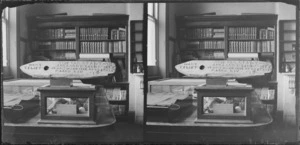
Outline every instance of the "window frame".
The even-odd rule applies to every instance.
[[[7,46],[3,46],[4,42],[3,44],[3,39],[2,37],[4,36],[1,36],[2,42],[1,49],[2,47],[2,65],[1,63],[3,70],[3,79],[9,79],[13,76],[10,73],[10,58],[9,41],[10,43],[9,38],[10,38],[9,31],[9,8],[5,8],[5,10],[4,8],[1,15],[1,27],[2,31],[1,29],[2,34],[1,35],[3,34],[3,30],[2,27],[3,27],[2,25],[4,24],[6,25],[5,28],[6,33],[5,36],[6,39],[5,40],[6,45]],[[4,55],[5,55],[6,55],[6,60],[7,62],[5,67],[3,63],[4,61]],[[4,54],[3,52],[4,49],[6,49],[6,53]],[[5,48],[3,47],[7,47]]]
[[[151,65],[149,65],[149,57],[148,55],[147,65],[150,66],[158,66],[158,49],[159,43],[158,34],[159,20],[158,13],[159,15],[158,3],[148,3],[147,21],[148,24],[150,20],[152,23],[153,21],[155,29],[154,33],[155,45],[154,44],[155,48],[155,52],[152,54],[156,55],[154,56],[154,60],[153,61],[155,62],[151,62]],[[149,4],[152,5],[152,9],[149,9]],[[151,10],[152,16],[150,13],[149,15],[149,10]],[[147,54],[149,54],[148,52],[147,50]],[[148,36],[149,38],[149,35]],[[149,44],[149,41],[148,42]],[[149,50],[149,47],[148,48]]]

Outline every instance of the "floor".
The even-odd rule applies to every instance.
[[[142,125],[138,125],[133,123],[123,122],[118,122],[113,125],[108,127],[93,129],[71,129],[49,128],[32,128],[20,127],[16,128],[12,127],[2,127],[2,144],[8,143],[13,144],[23,144],[27,143],[38,144],[58,144],[65,143],[63,144],[72,143],[86,143],[91,144],[110,143],[139,143],[144,142],[143,129]],[[260,133],[260,137],[255,140],[245,140],[241,143],[248,144],[296,144],[296,131],[295,127],[281,125],[275,122],[275,123],[263,129]],[[162,141],[155,138],[151,140],[144,140],[149,143],[153,142],[161,144],[164,143],[178,142],[176,140]],[[184,139],[179,142],[184,143],[199,143],[199,140],[184,140]],[[217,136],[210,136],[204,135],[200,137],[203,139],[213,137],[213,139],[218,140]],[[164,139],[171,139],[173,136],[164,135],[167,137]],[[231,143],[235,143],[235,137],[229,141]],[[230,143],[225,141],[221,143]]]
[[[21,144],[29,143],[36,144],[44,144],[79,143],[97,144],[102,143],[125,143],[142,142],[143,136],[143,130],[141,125],[134,124],[132,123],[120,122],[108,127],[89,129],[72,129],[50,128],[36,128],[20,127],[16,128],[12,127],[6,127],[2,128],[2,143]]]

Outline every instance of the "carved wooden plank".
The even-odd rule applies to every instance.
[[[35,78],[58,78],[79,79],[83,79],[101,77],[106,76],[115,72],[116,68],[115,64],[111,62],[91,61],[36,61],[21,66],[20,69],[25,73]]]
[[[237,61],[221,60],[217,61],[205,60],[192,60],[194,61],[189,61],[175,66],[176,70],[185,75],[189,77],[193,77],[214,78],[243,78],[248,77],[261,76],[272,71],[272,65],[270,62],[256,61]]]

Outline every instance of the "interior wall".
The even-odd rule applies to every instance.
[[[269,3],[265,2],[267,3],[180,3],[176,4],[176,14],[179,15],[198,14],[205,13],[216,12],[217,15],[229,15],[233,14],[234,15],[238,15],[242,13],[275,13],[275,4],[273,3]]]

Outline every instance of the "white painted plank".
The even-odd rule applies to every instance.
[[[36,61],[21,66],[20,69],[25,73],[35,78],[58,78],[79,79],[83,79],[101,77],[106,76],[115,72],[116,68],[115,64],[110,62],[92,61]]]
[[[189,77],[211,78],[243,78],[247,77],[262,76],[266,74],[264,73],[270,73],[272,70],[272,65],[270,62],[256,61],[241,61],[219,60],[214,61],[210,60],[192,60],[194,61],[189,61],[175,66],[176,70],[185,75]]]

